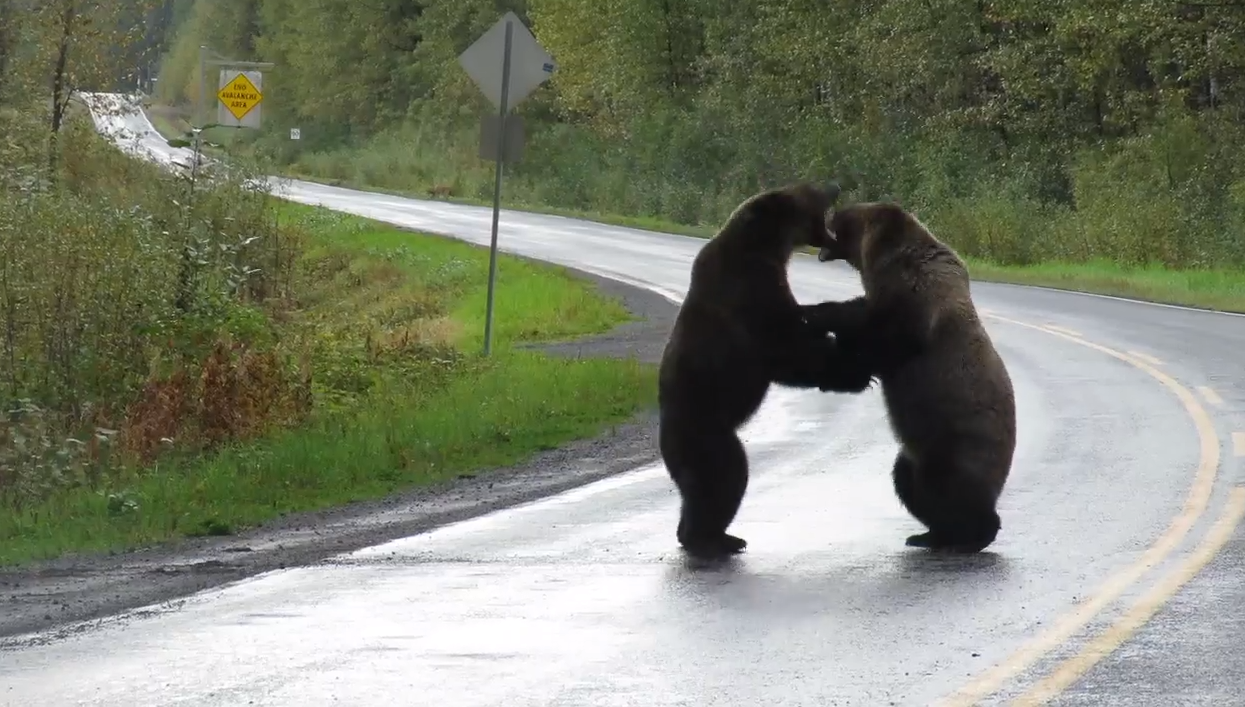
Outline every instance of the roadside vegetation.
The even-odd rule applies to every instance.
[[[564,270],[504,256],[500,259],[493,356],[481,356],[488,251],[470,245],[274,199],[246,181],[259,166],[240,160],[228,174],[173,175],[122,153],[97,134],[84,107],[70,98],[72,91],[129,89],[138,78],[123,71],[160,47],[160,39],[126,34],[146,12],[149,31],[170,3],[71,4],[20,16],[0,1],[0,325],[0,567],[77,552],[121,550],[184,536],[231,534],[282,514],[329,507],[512,462],[629,419],[656,395],[651,369],[632,360],[576,359],[545,355],[529,344],[605,331],[630,317],[620,304]]]
[[[728,7],[706,0],[637,4],[620,0],[429,0],[365,0],[342,14],[338,0],[244,0],[246,24],[236,7],[200,0],[191,3],[161,71],[158,101],[165,109],[183,107],[196,95],[195,48],[202,42],[231,57],[277,62],[281,94],[265,107],[267,127],[248,147],[274,158],[289,175],[424,196],[431,187],[447,187],[453,198],[478,202],[490,196],[493,168],[476,157],[479,117],[487,107],[455,58],[508,8],[517,12],[559,62],[555,77],[520,106],[528,134],[524,160],[507,171],[506,204],[669,230],[710,231],[740,199],[765,186],[809,176],[836,176],[849,188],[847,199],[899,198],[971,259],[975,277],[1089,290],[1245,311],[1245,43],[1245,14],[1235,3],[1184,3],[1126,0],[1038,3],[1003,0],[985,2],[741,3]],[[287,140],[292,126],[301,127],[302,141]]]

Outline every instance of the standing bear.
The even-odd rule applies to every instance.
[[[682,499],[676,538],[689,554],[708,559],[742,552],[747,541],[726,532],[743,500],[748,480],[748,460],[737,431],[758,410],[771,384],[859,393],[873,382],[870,367],[850,356],[841,356],[833,339],[804,322],[802,309],[788,286],[788,264],[794,250],[806,246],[820,247],[826,243],[826,218],[840,191],[836,184],[824,188],[804,183],[761,192],[741,203],[693,261],[689,290],[676,318],[659,367],[659,450]]]
[[[828,221],[829,235],[818,256],[821,262],[844,259],[860,274],[864,295],[844,302],[828,302],[804,307],[810,327],[833,332],[846,350],[858,349],[880,380],[890,425],[901,446],[893,468],[894,489],[906,509],[929,530],[906,539],[909,546],[961,552],[978,552],[993,543],[1002,525],[995,506],[1010,472],[1016,440],[1015,394],[1008,372],[980,320],[972,300],[967,266],[952,248],[937,239],[915,216],[894,203],[863,203],[837,210]],[[839,384],[833,377],[821,389],[832,390]]]

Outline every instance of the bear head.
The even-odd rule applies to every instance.
[[[837,209],[828,217],[826,224],[826,239],[819,251],[818,258],[821,262],[844,260],[859,272],[862,268],[865,257],[885,242],[890,242],[908,231],[909,221],[906,211],[898,204],[882,202],[864,202]]]
[[[762,230],[756,233],[778,234],[785,249],[794,249],[807,246],[821,247],[827,243],[826,219],[830,210],[838,199],[841,190],[837,183],[818,184],[807,181],[765,191],[755,195],[739,206],[730,221],[749,227],[764,226]]]

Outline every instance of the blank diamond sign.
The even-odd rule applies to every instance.
[[[538,43],[529,30],[513,12],[508,12],[458,57],[460,64],[498,111],[497,115],[482,122],[481,147],[486,152],[495,150],[495,177],[484,337],[484,355],[489,356],[491,347],[503,163],[507,157],[515,158],[522,143],[522,123],[512,123],[508,113],[551,75],[554,69],[553,59]],[[510,141],[511,133],[516,133]]]
[[[553,59],[540,45],[530,31],[513,12],[508,12],[458,57],[460,64],[494,106],[504,113],[518,104],[551,75],[554,69]],[[506,26],[507,22],[512,23],[512,39],[507,106],[503,107],[501,95]]]

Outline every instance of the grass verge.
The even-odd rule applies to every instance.
[[[1049,287],[1059,289],[1117,296],[1153,302],[1232,312],[1245,312],[1245,272],[1237,270],[1172,270],[1160,267],[1125,268],[1111,262],[1069,263],[1046,263],[1021,267],[1002,266],[980,261],[970,261],[973,278],[977,280]]]
[[[166,454],[150,465],[126,469],[101,486],[68,490],[0,516],[0,565],[16,565],[75,552],[119,551],[184,536],[227,535],[287,513],[328,508],[520,460],[536,452],[599,433],[656,401],[653,367],[622,359],[571,359],[544,355],[514,345],[603,332],[630,317],[623,307],[561,269],[500,256],[493,357],[480,355],[488,251],[449,239],[403,231],[362,219],[283,202],[278,215],[303,227],[310,245],[298,266],[303,278],[297,302],[272,315],[277,338],[310,366],[315,403],[304,425],[220,448],[212,454]]]

